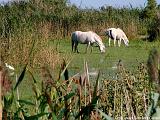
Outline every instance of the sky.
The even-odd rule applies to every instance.
[[[142,7],[146,6],[147,0],[68,0],[71,4],[75,4],[77,6],[83,8],[87,8],[85,7],[89,8],[93,8],[91,7],[96,8],[98,8],[105,5],[107,6],[120,7],[130,7],[130,3],[132,6],[133,7]],[[5,2],[11,1],[13,0],[0,0],[0,3]],[[160,5],[160,0],[156,0],[158,5],[159,3]]]
[[[93,7],[94,8],[98,8],[105,5],[107,6],[120,7],[130,7],[130,3],[132,6],[133,7],[142,7],[146,6],[147,0],[69,0],[71,3],[77,5],[78,7],[85,8],[85,7],[89,8]],[[160,0],[156,0],[158,5],[159,3],[160,5]]]

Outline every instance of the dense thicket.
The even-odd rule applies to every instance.
[[[146,7],[144,8],[141,14],[140,14],[142,19],[147,19],[148,23],[146,24],[147,28],[147,32],[149,37],[148,38],[149,42],[150,41],[158,40],[160,32],[159,33],[160,27],[160,21],[159,23],[160,19],[160,14],[159,16],[160,11],[160,7],[159,7],[160,5],[157,6],[156,0],[148,0],[147,3]]]
[[[4,37],[8,37],[18,33],[23,31],[22,30],[22,29],[26,29],[30,30],[39,31],[43,28],[43,25],[47,26],[47,30],[49,30],[49,34],[60,37],[60,36],[64,37],[70,35],[71,32],[75,30],[87,30],[100,31],[105,28],[110,27],[120,27],[122,28],[129,33],[129,36],[134,37],[133,32],[140,31],[143,28],[142,21],[139,20],[139,15],[141,11],[141,9],[131,8],[123,8],[117,9],[110,6],[104,6],[99,9],[80,9],[64,0],[42,0],[38,1],[33,1],[26,2],[22,1],[18,2],[13,2],[0,7],[1,17],[0,24],[1,24],[0,28],[1,36]]]

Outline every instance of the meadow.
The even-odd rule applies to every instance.
[[[78,99],[77,86],[76,82],[73,82],[73,76],[77,75],[75,78],[79,80],[79,76],[83,76],[86,71],[85,65],[87,62],[87,68],[90,82],[90,88],[86,87],[85,89],[90,90],[86,92],[83,87],[81,88],[84,93],[80,93],[84,96],[92,94],[90,91],[94,91],[94,86],[96,86],[97,76],[99,81],[98,89],[102,92],[100,96],[98,91],[99,101],[97,104],[97,108],[101,112],[92,113],[91,111],[91,116],[94,116],[96,118],[89,118],[92,119],[119,119],[119,117],[124,117],[130,114],[136,114],[133,116],[137,118],[143,117],[147,117],[143,114],[147,114],[149,106],[149,82],[147,70],[147,59],[148,61],[150,51],[154,48],[160,51],[160,42],[150,42],[139,40],[130,40],[130,43],[128,47],[123,45],[123,43],[121,47],[113,47],[113,43],[111,47],[107,47],[106,48],[106,53],[101,54],[98,47],[94,47],[91,54],[89,50],[87,54],[85,51],[86,45],[79,44],[80,54],[71,52],[71,43],[69,39],[63,39],[61,40],[55,40],[57,41],[50,40],[48,44],[54,48],[57,52],[65,61],[67,65],[67,75],[69,76],[70,84],[71,89],[68,92],[68,87],[65,85],[63,86],[69,95],[74,93],[73,97],[72,94],[68,99],[72,96],[71,103],[73,108],[67,114],[67,119],[75,119],[77,114],[78,100],[81,104],[81,107],[88,106],[84,104],[90,104],[88,97],[86,97],[86,103],[85,103],[84,99],[85,97],[80,100]],[[18,86],[19,92],[20,101],[21,99],[20,105],[24,110],[27,114],[22,114],[26,117],[28,113],[31,116],[39,112],[35,112],[36,108],[33,108],[33,105],[37,106],[40,105],[37,109],[39,110],[44,98],[43,98],[41,102],[40,98],[36,98],[35,93],[43,96],[43,87],[42,83],[49,84],[44,81],[54,81],[56,86],[63,87],[59,84],[64,84],[65,74],[63,77],[63,73],[59,79],[59,74],[61,66],[57,64],[53,70],[50,66],[46,67],[42,73],[38,68],[34,68],[34,70],[29,67],[25,74],[22,83]],[[69,109],[68,107],[63,108],[64,102],[58,102],[59,97],[54,95],[59,94],[59,92],[54,90],[54,85],[52,86],[51,95],[53,101],[57,100],[53,108],[61,111],[61,109]],[[132,100],[135,106],[130,105],[121,107],[121,104],[127,104],[127,101],[125,99],[125,95],[121,96],[121,94],[124,94],[124,91],[128,91],[131,95],[135,95]],[[46,110],[47,105],[45,105],[44,109],[40,116],[33,116],[36,118],[46,119],[45,115],[42,113],[47,111]],[[137,106],[134,113],[128,113],[126,106],[130,108]],[[60,114],[58,110],[55,112],[57,119],[60,115],[61,117],[66,113]],[[118,68],[118,63],[120,59],[123,65],[121,69]],[[144,91],[146,102],[142,99],[143,95],[139,94]],[[81,114],[79,113],[82,118],[88,119],[83,113]],[[108,39],[106,38],[104,42],[106,46],[108,46]],[[132,86],[132,92],[127,88],[128,86]],[[16,104],[15,103],[11,109],[15,109]],[[33,77],[28,71],[32,71]],[[15,76],[11,78],[15,81]],[[120,96],[115,99],[115,95]],[[99,71],[100,71],[100,75],[98,76]],[[121,89],[126,87],[125,90]],[[80,86],[83,83],[79,83]],[[129,94],[127,97],[131,97]],[[94,73],[90,75],[89,73]],[[35,80],[37,82],[32,82]],[[105,113],[100,113],[103,111]],[[115,104],[112,100],[114,100]],[[58,105],[56,108],[56,104]],[[145,109],[141,109],[145,107]],[[105,116],[110,115],[107,117]]]
[[[139,40],[130,40],[130,42],[129,47],[127,47],[122,43],[121,47],[114,47],[113,44],[113,40],[112,42],[112,46],[110,47],[108,47],[108,40],[107,36],[104,40],[104,44],[106,45],[106,52],[103,54],[101,54],[98,48],[99,47],[95,47],[94,46],[92,54],[90,51],[90,49],[89,49],[87,54],[85,53],[86,45],[79,44],[78,48],[79,46],[80,53],[73,53],[71,50],[71,42],[69,39],[65,40],[60,40],[59,44],[57,49],[61,56],[67,57],[65,58],[72,61],[71,62],[69,66],[70,72],[71,70],[71,75],[73,75],[81,71],[82,67],[83,69],[84,60],[88,62],[89,67],[92,71],[92,69],[98,70],[97,69],[104,71],[105,71],[105,73],[109,72],[113,70],[112,68],[115,67],[119,60],[122,60],[123,63],[128,69],[133,70],[136,68],[139,63],[144,63],[146,64],[149,54],[150,50],[152,50],[153,48],[157,48],[155,49],[160,50],[159,43],[159,41],[155,42],[150,42]],[[57,45],[57,43],[54,44]]]

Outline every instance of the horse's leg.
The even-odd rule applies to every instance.
[[[91,46],[91,54],[93,50],[93,46]]]
[[[79,53],[78,48],[78,43],[76,49],[77,53]]]
[[[90,41],[87,45],[85,53],[87,53],[88,49],[90,45]]]
[[[110,47],[111,38],[109,36],[109,45]]]
[[[118,47],[120,47],[120,40],[118,40]]]
[[[114,48],[116,45],[116,36],[114,39]]]
[[[78,53],[79,53],[78,48],[78,43],[76,41],[75,46],[75,47],[74,51]]]
[[[74,41],[72,41],[72,53],[74,51],[75,45]]]
[[[121,37],[119,41],[118,39],[118,45],[120,48],[121,42]]]
[[[91,54],[93,50],[93,42],[91,45]]]

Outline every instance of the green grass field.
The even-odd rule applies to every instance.
[[[106,53],[102,54],[100,52],[98,48],[99,47],[94,47],[92,53],[90,53],[90,48],[87,54],[85,53],[86,45],[80,44],[78,46],[80,53],[72,53],[71,50],[71,44],[69,40],[60,40],[59,43],[58,48],[58,52],[63,56],[69,60],[73,59],[72,60],[69,66],[69,69],[71,73],[71,75],[75,74],[83,69],[84,60],[87,61],[88,65],[90,70],[97,70],[97,69],[101,70],[106,74],[112,72],[112,67],[116,66],[119,60],[123,60],[122,61],[124,65],[127,69],[134,70],[134,68],[138,66],[140,62],[146,63],[149,53],[150,50],[155,47],[156,49],[160,50],[160,43],[158,42],[148,42],[139,40],[131,41],[129,47],[125,47],[123,43],[121,46],[122,47],[113,47],[113,40],[112,42],[112,46],[110,47],[108,47],[108,43],[107,39],[105,42],[106,48]],[[55,46],[58,43],[54,43]]]
[[[111,47],[106,47],[106,53],[102,54],[100,52],[98,48],[99,47],[94,47],[92,52],[91,54],[89,50],[87,54],[83,52],[85,52],[86,45],[79,44],[79,49],[80,53],[72,53],[71,48],[71,44],[69,40],[60,40],[58,41],[50,41],[50,45],[54,47],[57,47],[57,50],[61,57],[65,59],[68,62],[66,63],[70,62],[69,67],[68,65],[69,76],[71,77],[76,74],[78,73],[82,73],[84,69],[84,61],[88,61],[87,62],[89,68],[89,72],[92,72],[100,70],[102,74],[101,73],[100,79],[101,83],[104,80],[110,80],[115,79],[116,69],[112,68],[115,67],[119,60],[122,60],[123,65],[124,65],[127,70],[132,71],[132,73],[136,72],[137,68],[140,63],[146,63],[148,58],[149,53],[152,48],[156,48],[159,52],[160,50],[160,43],[158,42],[147,42],[138,40],[136,41],[130,41],[130,43],[129,47],[125,47],[122,43],[121,47],[113,47],[113,42]],[[20,97],[20,99],[34,101],[35,97],[33,92],[31,83],[33,83],[31,76],[27,73],[26,76],[22,82],[19,87]],[[34,72],[34,78],[35,76],[37,83],[38,81],[39,88],[41,88],[41,83],[42,79],[40,74],[35,71]],[[57,76],[54,74],[58,74],[59,68],[58,66],[57,69],[53,71],[52,70],[53,76]],[[97,76],[91,76],[91,78],[89,79],[95,80]],[[108,42],[105,42],[105,45],[108,46]],[[16,77],[12,78],[15,79],[15,78]],[[30,107],[27,108],[30,109]]]
[[[84,61],[86,61],[88,63],[89,71],[90,72],[98,71],[99,70],[103,73],[101,77],[103,77],[103,79],[114,79],[114,76],[117,71],[112,67],[115,67],[119,60],[122,60],[122,62],[126,69],[130,71],[135,72],[135,70],[141,62],[146,63],[148,58],[149,53],[152,48],[155,48],[159,50],[160,52],[160,44],[159,42],[155,42],[135,41],[130,41],[130,43],[129,47],[125,47],[122,43],[121,47],[113,47],[113,42],[111,47],[108,47],[108,43],[106,42],[105,41],[106,49],[106,53],[102,54],[100,52],[98,48],[99,47],[94,47],[92,53],[90,53],[90,48],[87,54],[85,52],[86,45],[80,44],[78,46],[80,53],[72,53],[71,48],[71,44],[69,40],[61,40],[59,41],[51,41],[49,44],[54,47],[56,47],[57,45],[57,49],[61,57],[62,56],[67,62],[71,61],[68,67],[70,77],[78,73],[82,73],[83,71],[84,65]],[[27,83],[21,84],[22,90],[21,89],[22,95],[23,97],[33,95],[31,94],[25,94],[26,91],[23,91],[24,86],[26,88],[25,90],[29,88],[30,90],[30,87],[28,87],[30,83],[29,84],[26,80]],[[56,73],[58,72],[59,67],[57,67],[57,71],[53,71]]]

